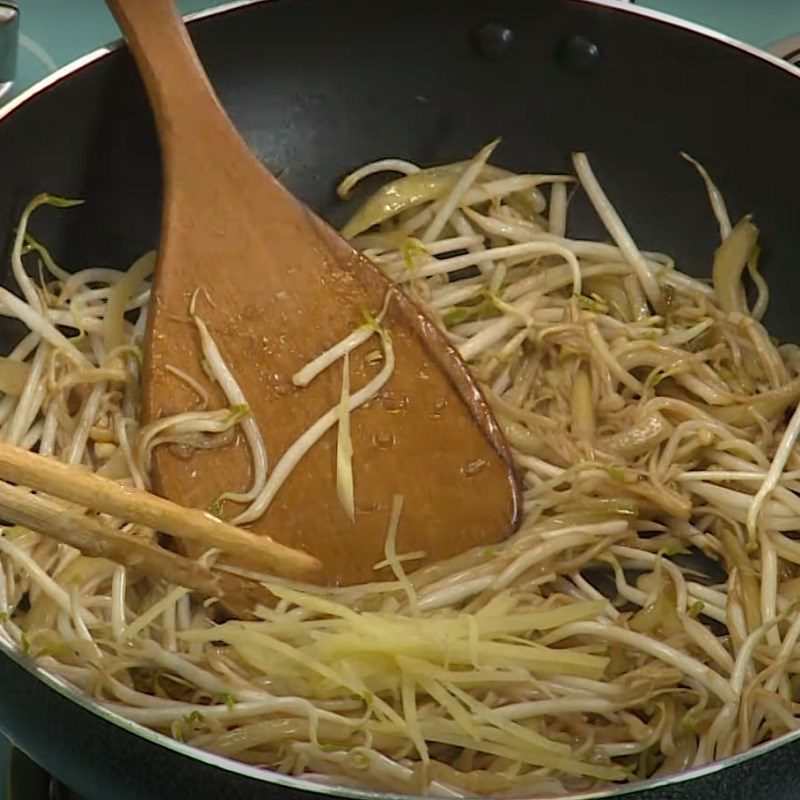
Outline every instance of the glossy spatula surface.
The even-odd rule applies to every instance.
[[[203,366],[203,353],[195,316],[201,320],[239,387],[265,441],[267,485],[253,511],[252,530],[316,555],[324,566],[315,579],[320,583],[345,584],[392,576],[372,569],[382,559],[394,495],[404,497],[396,544],[398,552],[422,550],[431,561],[507,537],[518,518],[517,488],[506,443],[465,365],[425,315],[372,265],[287,192],[259,163],[227,118],[212,91],[180,19],[170,0],[107,0],[131,46],[153,106],[162,147],[165,187],[161,240],[148,322],[143,389],[143,416],[150,420],[202,407],[221,408],[231,404]],[[225,492],[248,493],[259,473],[241,434],[221,448],[180,452],[163,445],[153,454],[156,491],[182,504],[214,510],[234,520],[249,504],[217,500]],[[374,397],[350,412],[355,510],[351,520],[336,489],[337,407],[341,401],[344,361],[339,359],[302,388],[291,380],[298,370],[383,311],[379,329],[349,354],[350,395],[356,398],[389,377]],[[329,425],[276,490],[291,446],[326,414]]]

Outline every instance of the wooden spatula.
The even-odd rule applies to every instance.
[[[203,370],[200,341],[189,311],[191,298],[244,395],[266,443],[270,471],[285,452],[313,423],[340,402],[344,362],[338,361],[301,389],[291,382],[296,371],[364,323],[364,312],[375,315],[385,306],[382,323],[393,345],[395,368],[377,398],[351,413],[355,514],[351,521],[336,492],[336,425],[302,458],[251,530],[316,555],[324,565],[316,581],[334,585],[393,577],[387,570],[376,572],[372,566],[384,559],[384,546],[394,494],[405,498],[397,540],[397,552],[423,551],[430,561],[505,538],[516,527],[520,504],[508,447],[478,388],[452,348],[415,304],[277,182],[248,148],[218,102],[171,0],[107,0],[131,47],[151,101],[160,138],[165,182],[161,240],[149,314],[144,368],[143,415],[148,420],[199,407],[197,393],[174,370],[188,374],[211,395],[215,408],[227,405],[223,394]],[[208,509],[223,492],[249,490],[254,479],[251,454],[242,437],[225,447],[182,454],[163,446],[154,453],[154,486],[159,493],[181,504]],[[350,353],[350,389],[355,393],[385,367],[377,335]],[[228,520],[244,507],[227,501],[220,512]]]

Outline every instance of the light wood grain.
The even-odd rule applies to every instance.
[[[230,525],[200,510],[183,507],[145,491],[124,486],[79,467],[68,465],[53,458],[43,457],[5,442],[0,442],[0,478],[46,492],[51,495],[118,518],[150,527],[178,538],[201,543],[205,549],[216,547],[226,553],[236,555],[254,568],[290,577],[309,576],[319,567],[319,562],[310,555],[284,546],[266,537],[257,535]]]
[[[259,585],[232,575],[213,571],[189,559],[164,549],[146,540],[120,532],[105,520],[90,516],[19,487],[0,481],[0,518],[8,522],[27,527],[76,548],[89,557],[102,557],[147,575],[150,579],[161,580],[195,590],[207,597],[217,597],[236,617],[249,618],[257,604],[271,605],[274,599],[268,591]]]

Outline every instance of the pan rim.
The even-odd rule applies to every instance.
[[[564,2],[597,6],[643,18],[674,27],[735,49],[783,71],[796,78],[800,78],[800,66],[791,63],[770,52],[698,23],[656,10],[635,5],[627,0],[560,0]],[[0,107],[0,122],[31,100],[66,78],[125,46],[125,39],[119,38],[77,58],[36,82]],[[184,19],[188,22],[219,16],[248,6],[262,4],[279,0],[230,0],[204,10],[185,15]]]
[[[254,767],[181,742],[128,719],[114,709],[93,700],[68,682],[33,662],[0,629],[0,653],[57,693],[86,711],[134,735],[189,759],[202,762],[211,767],[260,782],[320,796],[371,800],[422,800],[421,796],[327,785]],[[727,758],[667,776],[652,778],[610,788],[564,796],[563,800],[608,800],[694,780],[717,773],[770,752],[800,739],[800,730],[795,730]],[[770,66],[781,70],[793,78],[800,79],[800,65],[794,65],[769,52],[698,23],[655,10],[641,7],[623,0],[560,0],[564,2],[596,6],[642,18],[673,27],[737,50]],[[124,39],[117,39],[70,62],[32,85],[0,107],[0,123],[33,99],[62,81],[125,46]],[[184,17],[188,22],[219,16],[233,11],[278,0],[231,0]]]

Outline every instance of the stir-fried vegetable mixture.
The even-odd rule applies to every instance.
[[[428,310],[477,376],[510,442],[524,485],[524,521],[509,541],[415,570],[420,553],[399,552],[396,534],[403,499],[396,496],[383,561],[370,584],[329,590],[249,572],[269,588],[277,602],[250,620],[221,619],[218,607],[187,590],[80,552],[23,527],[7,527],[0,536],[0,609],[6,634],[43,666],[122,715],[187,742],[261,767],[326,783],[438,795],[550,796],[672,772],[723,758],[800,726],[800,496],[800,410],[800,347],[774,342],[760,323],[768,293],[758,270],[758,230],[749,216],[732,225],[720,193],[705,169],[690,158],[706,186],[722,239],[705,283],[680,272],[667,254],[640,251],[582,153],[574,154],[575,175],[516,174],[489,165],[495,142],[468,161],[425,169],[395,158],[369,164],[341,182],[342,198],[374,173],[399,172],[356,211],[343,233]],[[303,387],[323,369],[342,371],[342,399],[294,446],[270,465],[242,394],[192,304],[207,369],[221,385],[230,407],[216,408],[198,385],[198,410],[145,425],[139,423],[139,370],[153,256],[148,254],[126,272],[92,267],[69,275],[27,231],[32,212],[40,205],[67,207],[71,202],[43,195],[28,205],[16,235],[11,266],[22,297],[0,289],[0,313],[18,318],[30,331],[0,363],[0,439],[145,489],[154,447],[219,447],[241,430],[252,452],[254,485],[232,497],[248,506],[235,522],[241,525],[261,515],[285,478],[325,431],[338,426],[335,484],[349,515],[359,504],[349,429],[359,425],[358,407],[381,391],[394,369],[391,341],[374,318],[295,374],[294,383]],[[574,238],[568,224],[570,198],[583,190],[608,231],[610,243]],[[375,335],[374,380],[351,395],[348,352]],[[155,532],[121,521],[121,532],[153,539]],[[745,275],[754,288],[751,307],[743,283]]]

